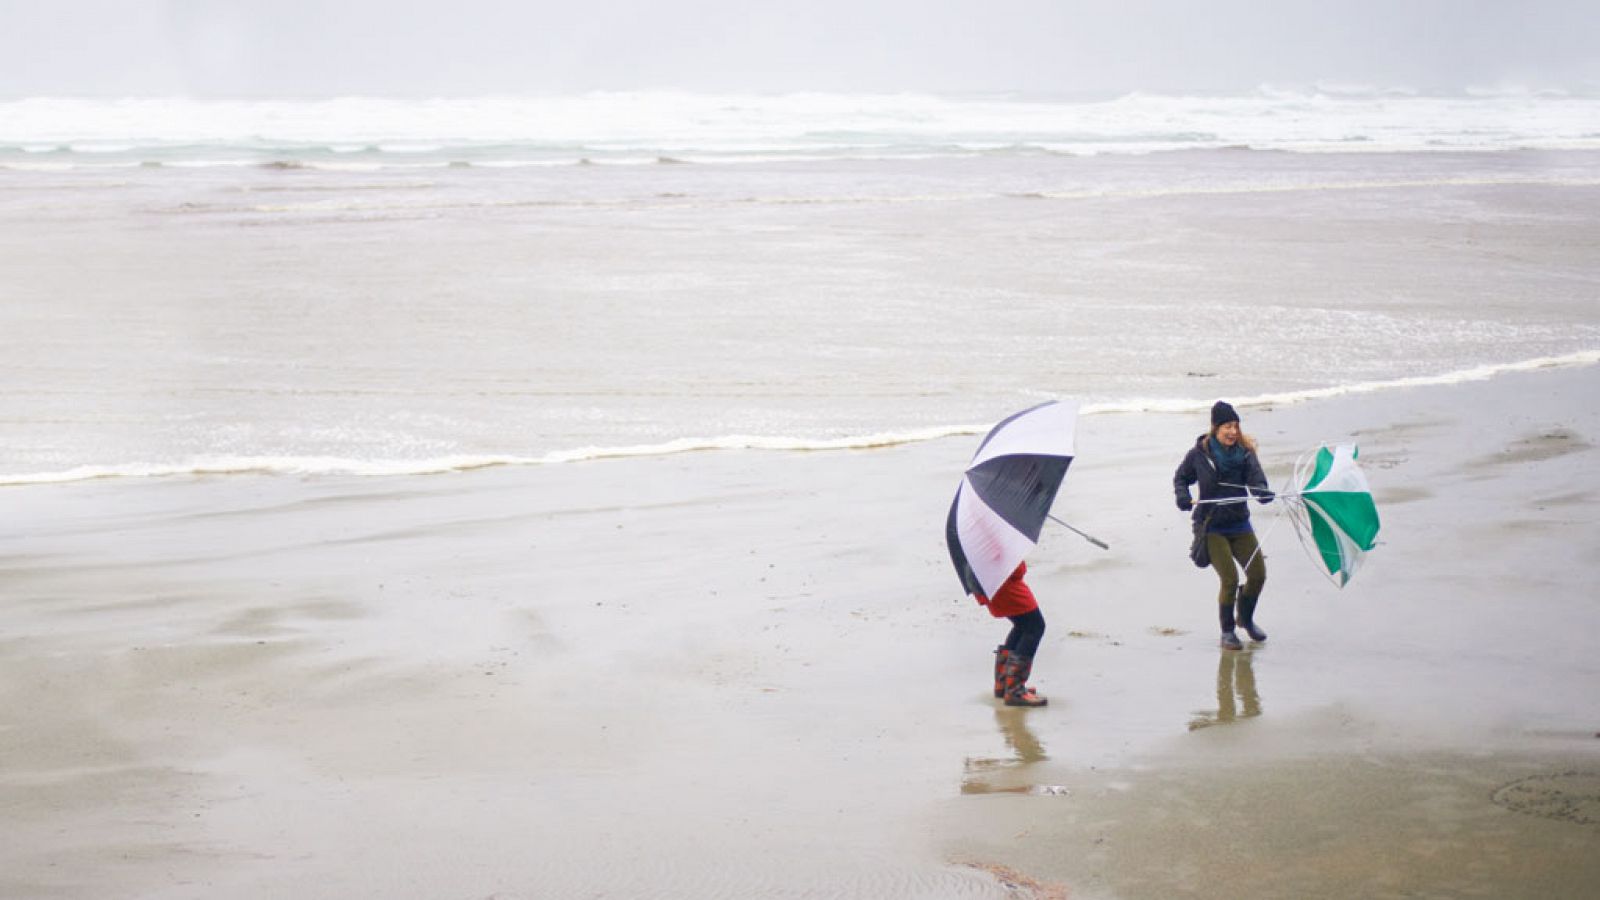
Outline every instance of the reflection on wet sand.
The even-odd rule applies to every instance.
[[[1259,716],[1262,711],[1252,666],[1252,651],[1224,651],[1220,653],[1216,680],[1217,710],[1197,713],[1187,727],[1192,731],[1218,724],[1231,723],[1237,719]]]
[[[1019,708],[998,707],[995,711],[996,722],[1011,755],[1007,757],[969,757],[965,760],[961,793],[966,794],[1009,793],[1030,793],[1038,789],[1027,777],[1027,770],[1036,763],[1048,760],[1044,746],[1028,727],[1026,711]]]

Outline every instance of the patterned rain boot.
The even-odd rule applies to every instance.
[[[1009,656],[1009,650],[1003,645],[999,645],[995,652],[994,681],[994,698],[1002,698],[1004,694],[1006,664]]]
[[[1263,642],[1267,640],[1267,634],[1255,624],[1253,618],[1259,597],[1245,597],[1241,595],[1238,601],[1238,625],[1244,629],[1253,642]]]
[[[1219,614],[1221,629],[1220,647],[1225,650],[1241,650],[1244,646],[1237,636],[1235,630],[1235,617],[1234,604],[1230,603],[1219,604]]]
[[[1048,704],[1048,700],[1025,684],[1031,673],[1033,659],[1012,654],[1008,656],[1004,676],[1004,705],[1015,707],[1041,707]]]

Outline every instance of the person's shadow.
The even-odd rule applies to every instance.
[[[961,793],[966,794],[1011,793],[1029,793],[1036,787],[1029,778],[1029,767],[1049,759],[1043,745],[1027,726],[1028,717],[1022,708],[996,707],[995,712],[996,723],[1011,755],[1006,757],[969,757],[965,760]]]
[[[1252,652],[1248,651],[1221,651],[1219,659],[1216,685],[1218,710],[1197,713],[1187,726],[1192,731],[1214,725],[1231,723],[1239,719],[1258,716],[1263,712],[1252,666]]]

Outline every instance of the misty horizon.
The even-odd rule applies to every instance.
[[[168,0],[134,7],[103,0],[40,6],[5,0],[0,3],[0,98],[34,96],[256,98],[539,96],[623,92],[679,92],[719,94],[865,93],[999,94],[1102,100],[1134,93],[1205,95],[1267,91],[1441,95],[1481,92],[1600,92],[1600,61],[1588,45],[1600,22],[1592,4],[1549,0],[1520,7],[1428,1],[1397,5],[1357,0],[1339,7],[1287,2],[1264,12],[1250,3],[1222,2],[1203,7],[1169,2],[1065,4],[1026,0],[998,5],[961,1],[931,9],[898,0],[862,5],[832,0],[750,7],[719,0],[699,0],[671,7],[610,0],[584,6],[466,0],[451,5],[353,0],[328,8],[297,0]]]

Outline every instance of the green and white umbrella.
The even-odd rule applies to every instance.
[[[1378,512],[1365,476],[1357,464],[1358,448],[1351,444],[1340,444],[1332,447],[1324,446],[1302,458],[1295,466],[1294,482],[1298,490],[1282,495],[1303,546],[1320,563],[1337,586],[1343,587],[1360,567],[1367,552],[1373,549],[1380,526]]]

